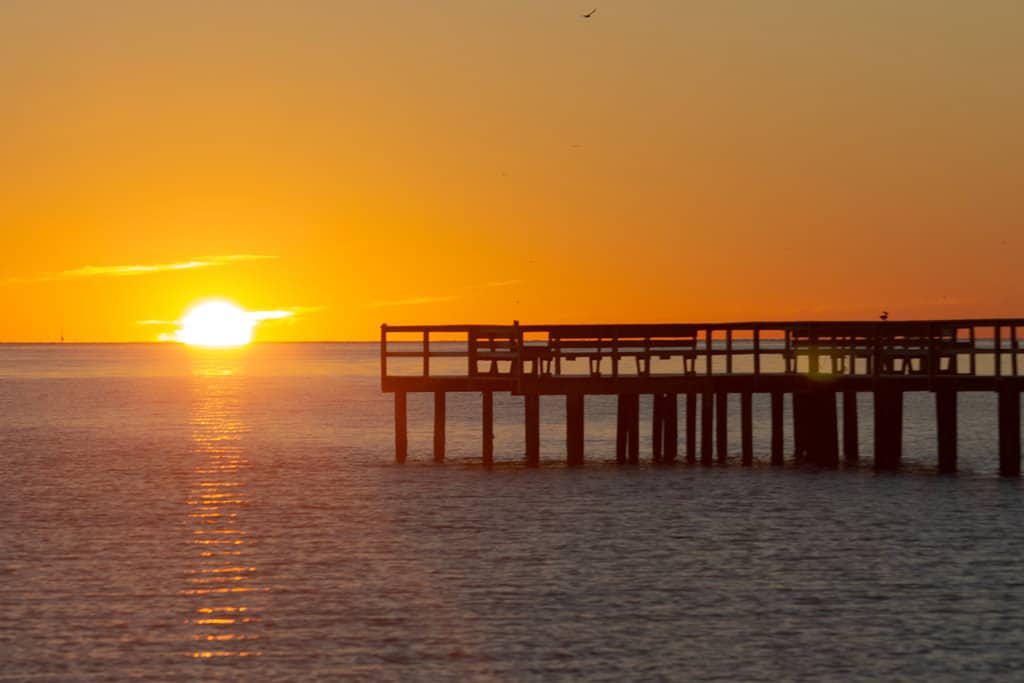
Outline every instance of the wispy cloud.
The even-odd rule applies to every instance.
[[[88,265],[55,273],[46,273],[34,276],[10,278],[7,282],[44,282],[99,277],[125,277],[225,266],[238,263],[276,259],[276,256],[255,254],[232,254],[197,258],[185,261],[155,264],[139,264],[96,266]]]
[[[481,289],[505,287],[516,285],[522,283],[522,280],[516,279],[512,279],[508,280],[496,281],[470,286],[471,289]]]
[[[284,309],[253,311],[245,311],[245,316],[254,323],[300,317],[307,314],[323,310],[326,306],[297,306]],[[144,319],[136,321],[137,325],[152,326],[178,326],[182,324],[181,320]]]
[[[384,301],[376,301],[371,304],[372,307],[388,307],[414,305],[451,301],[460,298],[455,295],[441,295],[437,296],[421,296],[398,300]]]
[[[396,300],[378,301],[371,303],[370,307],[389,307],[417,305],[452,301],[462,298],[468,294],[446,294],[444,295],[425,295]],[[518,279],[495,281],[468,285],[463,288],[464,293],[477,290],[512,286],[524,282]]]

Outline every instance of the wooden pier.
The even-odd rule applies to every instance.
[[[839,321],[633,325],[466,325],[381,327],[381,390],[394,393],[396,460],[404,463],[407,453],[407,393],[434,393],[434,461],[444,462],[446,394],[450,392],[479,392],[482,396],[482,461],[493,463],[493,393],[504,392],[523,397],[525,412],[524,458],[527,465],[539,465],[541,396],[562,396],[566,402],[566,462],[576,466],[584,464],[584,400],[587,395],[617,395],[616,460],[624,464],[640,462],[639,396],[652,395],[651,461],[672,464],[679,456],[679,413],[683,413],[685,462],[710,465],[726,463],[729,394],[740,395],[741,463],[753,464],[752,394],[768,394],[771,404],[770,463],[783,465],[784,400],[788,393],[792,400],[793,459],[826,467],[859,460],[857,393],[870,392],[874,398],[874,467],[883,471],[900,468],[904,392],[931,392],[935,397],[937,429],[937,467],[943,473],[957,469],[957,400],[960,392],[994,392],[998,395],[999,472],[1007,477],[1021,475],[1020,395],[1024,382],[1020,371],[1022,318],[919,321]],[[843,418],[841,436],[837,414],[840,395]],[[697,402],[702,406],[698,441]]]

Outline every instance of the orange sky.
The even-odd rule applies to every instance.
[[[1024,315],[1024,124],[1024,5],[1017,0],[938,4],[930,0],[744,1],[615,0],[583,20],[591,6],[560,0],[176,2],[4,0],[0,13],[0,341],[54,341],[62,326],[71,341],[148,341],[168,329],[140,321],[174,321],[201,298],[225,297],[251,310],[290,310],[295,316],[260,324],[258,340],[374,339],[380,323],[702,321],[706,320],[873,317],[884,307],[897,318]]]

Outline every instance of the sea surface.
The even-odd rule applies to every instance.
[[[726,466],[614,466],[615,406],[609,398],[586,399],[586,467],[564,467],[564,401],[542,400],[542,468],[523,468],[522,399],[495,396],[497,467],[484,469],[480,460],[480,396],[457,394],[448,399],[448,463],[431,463],[432,404],[427,396],[409,397],[410,460],[395,465],[392,397],[380,393],[377,344],[258,344],[238,351],[202,351],[174,345],[0,345],[0,681],[539,681],[1022,680],[1024,674],[1024,490],[1019,480],[997,477],[995,398],[984,394],[960,396],[960,474],[935,475],[934,403],[927,394],[906,395],[903,472],[878,474],[871,470],[870,396],[860,397],[862,465],[832,471],[768,466],[768,402],[755,398],[755,467],[743,468],[735,451]],[[649,431],[650,400],[645,397],[641,425]],[[642,456],[649,460],[649,439],[642,435]]]

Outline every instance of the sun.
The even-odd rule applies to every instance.
[[[251,342],[257,320],[248,312],[231,303],[220,301],[211,301],[195,305],[180,321],[180,328],[175,334],[175,340],[191,346],[222,348],[244,346]]]

